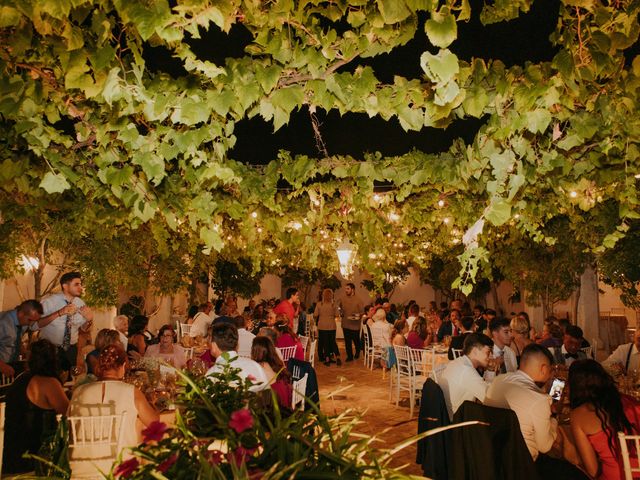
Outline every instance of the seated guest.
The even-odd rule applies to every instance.
[[[479,333],[485,333],[491,320],[497,316],[496,310],[491,309],[485,309],[480,318],[476,320],[476,327],[475,331]]]
[[[212,322],[215,315],[212,313],[213,307],[212,302],[207,302],[201,305],[200,305],[198,313],[194,317],[189,332],[189,336],[193,338],[198,336],[206,338],[208,329]]]
[[[199,307],[197,305],[193,305],[189,307],[187,314],[187,318],[185,322],[185,323],[190,324],[192,324],[195,317],[199,311]]]
[[[374,313],[372,318],[367,322],[371,332],[371,344],[377,346],[384,348],[390,345],[390,336],[393,326],[386,321],[386,312],[381,308]]]
[[[561,329],[557,324],[553,323],[544,323],[542,331],[542,335],[537,343],[545,347],[550,348],[561,347],[563,340],[563,333]]]
[[[182,369],[186,362],[186,358],[184,348],[180,345],[175,343],[177,339],[177,336],[171,325],[163,325],[159,331],[160,344],[150,345],[146,350],[145,357],[150,358],[156,358],[173,366],[178,369]]]
[[[553,359],[550,353],[546,348],[536,344],[530,344],[523,349],[519,370],[496,377],[488,389],[484,403],[489,406],[510,409],[516,413],[523,437],[541,478],[584,478],[583,474],[574,466],[568,462],[545,455],[560,438],[557,421],[552,417],[551,404],[551,397],[537,386],[543,385],[551,378]]]
[[[488,364],[493,345],[492,340],[484,334],[471,333],[466,336],[463,346],[463,355],[448,363],[441,375],[438,383],[442,389],[450,419],[464,401],[468,400],[472,401],[476,400],[483,402],[489,385],[476,370],[481,367],[486,368]]]
[[[580,350],[583,339],[583,333],[581,328],[575,325],[570,325],[566,328],[562,346],[548,349],[551,351],[554,358],[554,364],[570,366],[573,361],[585,359],[587,358],[586,353]]]
[[[253,333],[258,335],[262,329],[269,328],[273,328],[277,322],[277,314],[272,310],[268,310],[265,314],[263,318],[258,322],[254,322],[254,328]]]
[[[24,473],[34,469],[34,464],[32,460],[21,458],[24,453],[37,454],[40,448],[55,434],[57,426],[56,414],[65,414],[68,406],[68,400],[58,377],[59,373],[57,348],[48,340],[42,339],[31,344],[31,352],[28,363],[28,371],[18,376],[8,390],[6,397],[5,425],[2,473]]]
[[[146,331],[149,320],[145,315],[135,315],[130,322],[128,334],[129,334],[127,352],[133,352],[139,356],[143,356],[145,353],[147,344],[146,337]]]
[[[223,371],[224,365],[230,364],[232,368],[240,369],[238,375],[243,379],[252,377],[253,386],[249,390],[256,392],[269,388],[268,378],[266,376],[262,367],[257,363],[249,358],[241,357],[237,354],[238,342],[238,332],[236,327],[225,322],[212,325],[211,338],[211,353],[216,360],[213,366],[207,371],[206,375],[209,376]]]
[[[426,320],[422,317],[417,317],[407,336],[407,344],[410,348],[417,349],[422,349],[432,343],[434,337],[432,333],[428,328]]]
[[[406,320],[409,328],[410,330],[412,326],[414,321],[414,320],[420,316],[420,308],[418,304],[416,303],[412,303],[408,310],[408,316]]]
[[[14,309],[0,313],[0,372],[9,377],[14,376],[20,354],[21,340],[23,334],[26,330],[27,326],[39,320],[43,312],[43,306],[36,300],[26,300]]]
[[[298,337],[291,329],[287,320],[285,318],[283,322],[275,324],[275,330],[277,334],[277,339],[275,343],[275,347],[282,348],[296,346],[294,357],[295,359],[304,361],[304,348]]]
[[[517,361],[515,353],[509,346],[512,342],[512,337],[510,324],[509,320],[502,318],[493,318],[489,324],[489,328],[494,345],[493,348],[493,354],[499,364],[498,373],[502,373],[513,372],[517,370]]]
[[[452,337],[448,352],[448,356],[449,360],[454,360],[453,350],[462,350],[465,339],[467,334],[473,333],[474,321],[473,317],[467,316],[460,319],[460,334],[456,336]]]
[[[512,338],[511,347],[516,355],[516,359],[519,365],[521,355],[525,347],[534,342],[529,338],[530,328],[529,320],[519,314],[513,318],[510,323],[512,334]]]
[[[128,336],[129,320],[126,315],[117,315],[113,321],[114,329],[119,333],[120,341],[122,344],[125,351],[127,351],[128,343]]]
[[[87,416],[124,414],[124,427],[120,444],[124,448],[136,447],[140,442],[140,433],[136,424],[136,419],[140,420],[142,425],[146,426],[159,419],[158,413],[149,403],[143,393],[133,385],[123,381],[127,356],[121,344],[117,343],[105,347],[100,353],[98,364],[98,381],[81,385],[74,390],[69,406],[68,416]],[[72,471],[72,476],[85,473],[79,469],[91,468],[87,461],[98,453],[90,450],[91,446],[84,449],[80,448],[76,451],[71,453],[70,460]]]
[[[278,400],[278,404],[282,407],[291,408],[292,394],[292,388],[291,375],[278,354],[272,341],[266,337],[259,336],[254,338],[251,353],[251,358],[260,365],[263,369],[271,389],[276,393]]]
[[[609,367],[615,366],[625,373],[636,371],[640,369],[640,329],[637,329],[634,335],[633,342],[620,345],[606,360],[602,362],[602,366]]]
[[[405,335],[409,334],[409,326],[406,320],[399,319],[395,322],[390,335],[390,339],[391,345],[400,346],[406,346],[407,343]]]
[[[117,343],[122,344],[120,340],[120,335],[118,331],[111,329],[101,329],[96,336],[95,343],[95,349],[86,355],[87,373],[96,375],[100,352],[107,346]]]
[[[460,311],[456,309],[452,309],[447,318],[446,316],[437,333],[437,338],[439,342],[443,341],[444,337],[451,337],[457,335],[457,328],[455,324],[461,318]]]
[[[238,354],[243,357],[251,358],[251,352],[253,341],[255,335],[247,330],[246,327],[248,320],[243,316],[238,316],[234,318],[235,325],[238,330]]]
[[[587,359],[573,362],[569,370],[568,384],[571,410],[570,419],[571,430],[585,471],[593,478],[604,480],[621,479],[625,478],[617,435],[617,431],[636,435],[640,434],[640,404],[630,397],[620,394],[612,377],[595,360]]]

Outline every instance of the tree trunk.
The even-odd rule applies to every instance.
[[[497,313],[503,310],[501,304],[500,305],[497,289],[497,285],[495,282],[491,282],[491,293],[494,306],[494,308]]]

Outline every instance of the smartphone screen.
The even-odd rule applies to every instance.
[[[549,394],[554,401],[559,401],[561,398],[563,390],[565,385],[565,381],[557,378],[553,380],[553,381]]]

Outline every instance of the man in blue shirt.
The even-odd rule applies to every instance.
[[[14,309],[0,313],[0,372],[5,375],[10,376],[15,375],[15,365],[19,358],[22,335],[24,331],[23,328],[39,320],[43,312],[43,308],[39,301],[33,299],[22,302],[19,306]]]

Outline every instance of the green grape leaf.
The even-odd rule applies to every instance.
[[[47,172],[43,178],[39,186],[50,194],[55,193],[60,193],[70,188],[71,188],[65,177],[61,174],[55,174],[51,172]]]

